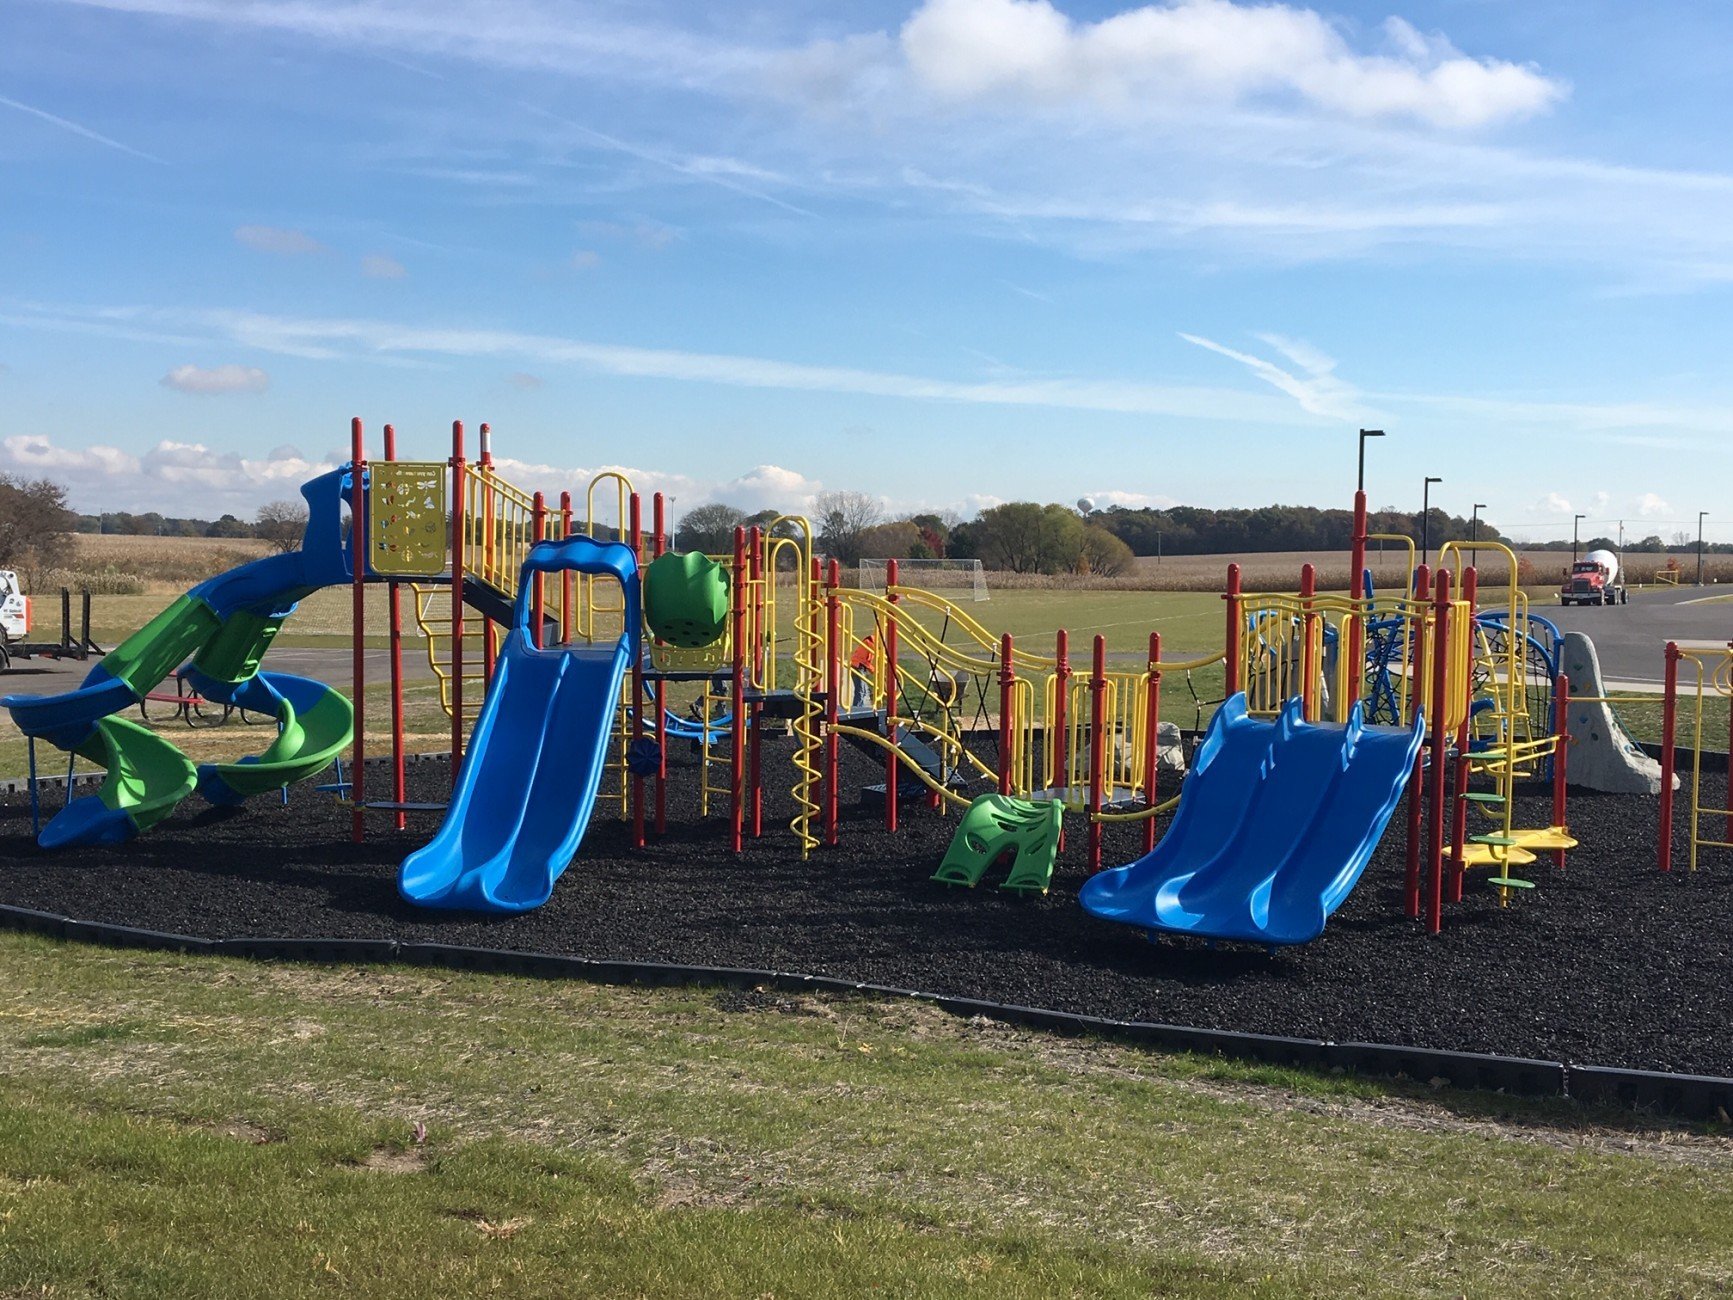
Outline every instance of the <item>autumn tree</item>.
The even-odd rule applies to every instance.
[[[303,501],[278,500],[262,506],[255,517],[254,530],[256,536],[266,541],[276,553],[286,553],[297,549],[300,545],[308,518],[308,509]]]
[[[75,515],[66,505],[66,488],[48,479],[29,480],[19,476],[0,472],[0,566],[18,571],[29,586],[46,570],[64,566],[70,556]]]

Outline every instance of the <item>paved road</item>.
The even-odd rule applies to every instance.
[[[1733,592],[1714,587],[1688,587],[1633,592],[1627,605],[1583,606],[1534,605],[1531,612],[1547,618],[1563,630],[1584,632],[1594,641],[1605,676],[1611,681],[1660,685],[1664,675],[1663,646],[1670,640],[1702,646],[1726,644],[1733,636]]]

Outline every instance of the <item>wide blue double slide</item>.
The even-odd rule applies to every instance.
[[[605,768],[625,674],[632,660],[640,626],[640,594],[634,553],[628,546],[576,537],[533,546],[525,564],[512,627],[502,649],[442,824],[432,842],[408,856],[400,866],[399,890],[408,901],[429,907],[495,912],[522,912],[547,902],[555,882],[575,856],[588,824]],[[564,571],[610,576],[620,581],[625,596],[622,634],[613,645],[537,649],[530,639],[528,605],[532,574]]]
[[[1172,824],[1154,850],[1130,865],[1100,873],[1084,883],[1078,896],[1083,907],[1097,917],[1145,929],[1276,946],[1314,940],[1358,881],[1401,798],[1425,732],[1422,717],[1410,729],[1366,726],[1357,702],[1345,724],[1308,723],[1293,699],[1273,722],[1250,717],[1244,694],[1235,694],[1217,711],[1199,749]]]

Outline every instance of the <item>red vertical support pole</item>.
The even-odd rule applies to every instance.
[[[1552,817],[1553,825],[1562,828],[1567,827],[1567,765],[1570,740],[1568,733],[1568,717],[1570,694],[1568,677],[1562,673],[1555,679],[1555,711],[1554,715],[1555,743],[1553,770],[1553,798]],[[1555,866],[1561,870],[1565,869],[1565,850],[1559,848],[1555,853]]]
[[[1072,674],[1069,658],[1068,630],[1061,628],[1056,631],[1055,646],[1054,707],[1047,744],[1050,786],[1063,788],[1069,785],[1070,740],[1069,691]]]
[[[886,736],[890,744],[886,757],[885,823],[887,830],[894,832],[898,827],[898,789],[900,778],[897,717],[900,692],[898,669],[899,650],[898,599],[895,590],[899,576],[897,559],[887,561],[887,597],[890,607],[885,629],[885,642],[883,649],[886,691]]]
[[[1242,624],[1241,597],[1241,572],[1239,564],[1230,564],[1228,568],[1226,593],[1224,597],[1226,604],[1225,663],[1225,696],[1231,697],[1242,689],[1240,670]]]
[[[626,638],[631,656],[633,705],[631,733],[634,752],[641,749],[645,733],[644,721],[646,698],[643,664],[642,626],[622,626],[621,635]],[[631,793],[634,847],[642,848],[646,842],[645,778],[634,768],[631,777]],[[634,492],[629,497],[627,525],[629,540],[638,568],[632,580],[641,585],[642,551],[641,505],[639,495]]]
[[[1159,750],[1159,727],[1161,707],[1161,633],[1151,632],[1149,639],[1146,697],[1144,760],[1144,801],[1152,810],[1158,802]],[[1143,846],[1145,854],[1153,850],[1156,837],[1156,819],[1153,814],[1145,819],[1143,826]]]
[[[1428,861],[1425,876],[1426,927],[1429,933],[1437,934],[1442,926],[1444,825],[1448,812],[1445,802],[1445,765],[1447,757],[1448,733],[1446,724],[1451,606],[1450,598],[1451,576],[1449,570],[1441,570],[1435,575],[1434,631],[1432,655],[1431,740],[1429,783]]]
[[[1464,895],[1465,860],[1467,830],[1468,786],[1470,769],[1469,750],[1470,719],[1473,693],[1473,676],[1470,672],[1463,682],[1463,696],[1458,702],[1463,713],[1455,735],[1456,754],[1453,775],[1450,867],[1447,885],[1447,902],[1461,902]],[[1463,569],[1461,597],[1468,605],[1470,622],[1469,636],[1472,644],[1477,593],[1477,570],[1471,566]]]
[[[388,583],[388,622],[392,734],[392,800],[400,805],[406,801],[405,737],[403,685],[403,633],[400,583],[394,579]],[[394,426],[388,423],[384,428],[384,456],[387,461],[396,460],[396,439]],[[396,829],[406,829],[406,814],[400,807],[394,814],[393,822]]]
[[[826,728],[824,796],[824,823],[825,843],[834,846],[839,842],[839,792],[839,695],[842,688],[840,665],[841,615],[840,598],[833,587],[827,595],[826,711]]]
[[[1351,546],[1350,599],[1355,602],[1350,620],[1348,643],[1347,703],[1350,707],[1360,697],[1364,672],[1364,646],[1365,624],[1368,612],[1358,604],[1364,599],[1363,576],[1368,532],[1366,496],[1362,489],[1355,492]]]
[[[748,633],[752,646],[752,666],[757,685],[762,690],[768,679],[765,661],[766,613],[769,596],[767,584],[775,581],[774,571],[767,575],[764,560],[765,534],[755,525],[748,534],[748,565],[751,578],[752,606],[753,613]],[[762,836],[761,742],[763,731],[763,704],[752,705],[747,735],[749,748],[750,834],[755,838]]]
[[[999,793],[1006,796],[1012,794],[1012,774],[1014,725],[1014,692],[1015,676],[1013,658],[1013,637],[1007,632],[1001,637],[999,675],[1000,697],[999,742]]]
[[[538,570],[532,577],[531,598],[531,643],[536,649],[544,648],[545,588],[544,575]],[[536,491],[532,498],[532,545],[546,539],[547,511],[545,496],[541,491]]]
[[[658,759],[654,790],[654,824],[657,835],[666,834],[667,745],[666,724],[666,679],[658,679],[654,693],[655,725]],[[663,493],[657,491],[652,497],[652,558],[658,558],[666,551],[666,533],[665,500]]]
[[[1658,867],[1663,872],[1670,872],[1674,816],[1674,786],[1676,763],[1677,686],[1678,666],[1681,656],[1677,643],[1670,641],[1665,645],[1664,689],[1658,848]]]
[[[1089,819],[1087,841],[1089,871],[1093,874],[1102,868],[1103,823],[1099,820],[1103,807],[1106,750],[1105,735],[1106,649],[1105,636],[1097,634],[1094,639],[1090,685],[1091,708],[1089,788],[1088,799]]]
[[[1405,915],[1417,919],[1421,916],[1421,844],[1423,836],[1423,815],[1425,784],[1425,748],[1417,751],[1408,791],[1405,891],[1404,896]],[[1423,607],[1416,605],[1408,691],[1412,710],[1407,722],[1411,725],[1416,715],[1424,711],[1421,706],[1428,670],[1427,640],[1422,619]],[[1424,591],[1430,580],[1428,567],[1420,564],[1414,574],[1418,590]]]
[[[452,426],[451,489],[451,635],[452,642],[450,699],[451,707],[451,748],[450,777],[454,789],[463,755],[464,619],[463,579],[465,548],[466,467],[462,421],[454,421]]]
[[[1302,716],[1309,721],[1318,721],[1316,676],[1318,672],[1318,661],[1314,647],[1316,580],[1315,566],[1309,562],[1302,565],[1300,591],[1302,614],[1301,626],[1302,642],[1301,666],[1302,678],[1300,695],[1302,703]]]
[[[352,578],[352,689],[354,709],[353,744],[350,779],[352,814],[352,841],[358,844],[364,841],[365,676],[365,581],[369,558],[367,508],[365,447],[362,420],[353,417],[351,424],[351,523],[350,546]]]
[[[499,587],[497,523],[495,499],[491,478],[484,478],[483,507],[483,579]],[[491,687],[495,671],[497,654],[492,620],[483,614],[482,625],[483,674],[485,683]],[[490,425],[484,421],[479,427],[480,465],[485,469],[492,470],[493,462]]]
[[[745,822],[744,780],[745,678],[747,659],[747,584],[741,580],[746,571],[746,531],[738,526],[734,534],[734,561],[732,589],[732,672],[730,761],[731,783],[731,850],[737,854],[743,851]]]
[[[570,570],[560,572],[560,639],[563,644],[569,644],[572,639],[574,620],[574,575]],[[562,490],[559,500],[560,517],[557,536],[562,540],[571,537],[573,519],[572,496],[569,490]]]

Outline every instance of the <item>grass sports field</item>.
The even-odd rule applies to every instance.
[[[72,1297],[529,1296],[1177,1296],[1714,1294],[1733,1280],[1731,1145],[1724,1137],[1499,1098],[1270,1070],[1026,1033],[901,1003],[688,990],[649,991],[411,969],[290,966],[109,951],[0,934],[0,1295]]]

